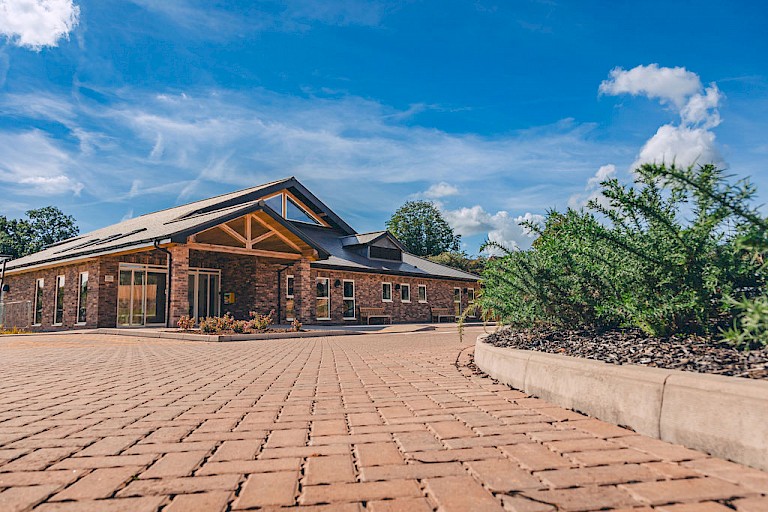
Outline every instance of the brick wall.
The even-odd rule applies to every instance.
[[[99,274],[99,268],[97,260],[45,269],[6,276],[4,282],[9,285],[9,291],[3,296],[4,302],[31,301],[30,323],[33,319],[36,285],[37,279],[44,278],[42,319],[40,326],[28,325],[21,308],[10,309],[14,312],[9,318],[5,319],[4,327],[22,327],[34,330],[62,330],[89,327],[96,327],[98,322],[98,299],[97,286]],[[76,325],[77,317],[79,276],[81,272],[89,272],[89,287],[86,308],[86,325]],[[64,305],[62,321],[62,325],[53,326],[56,288],[56,279],[60,274],[65,276],[63,296]]]
[[[392,317],[392,321],[397,323],[418,322],[429,322],[431,318],[431,308],[436,307],[454,309],[454,288],[461,288],[462,312],[468,305],[468,294],[463,290],[471,288],[479,292],[479,284],[455,280],[406,277],[389,275],[319,269],[315,268],[306,273],[299,263],[283,273],[295,275],[296,316],[305,324],[320,323],[359,323],[359,307],[373,307],[382,308]],[[316,289],[315,280],[319,277],[329,277],[331,320],[316,321],[315,311]],[[355,285],[355,320],[343,319],[343,280],[353,280]],[[392,302],[382,302],[382,286],[383,282],[390,282],[392,286]],[[410,285],[411,302],[404,302],[401,298],[401,291],[395,288],[399,285]],[[427,289],[427,302],[421,303],[418,299],[418,285],[425,285]],[[282,306],[283,316],[281,320],[285,321],[285,280],[283,280]],[[340,286],[334,286],[337,279]]]

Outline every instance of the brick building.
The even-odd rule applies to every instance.
[[[303,324],[358,323],[373,319],[368,315],[387,315],[394,322],[426,322],[440,314],[455,315],[467,308],[478,288],[478,276],[430,262],[408,253],[394,236],[386,231],[359,234],[294,178],[290,178],[141,216],[54,244],[40,252],[8,262],[2,301],[3,325],[45,330],[98,327],[173,326],[181,316],[216,316],[229,312],[237,318],[246,318],[251,310],[264,314],[274,309],[281,323],[298,318]]]

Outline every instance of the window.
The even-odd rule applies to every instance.
[[[316,320],[330,320],[330,299],[329,278],[316,278]]]
[[[188,286],[189,316],[194,319],[205,317],[215,317],[220,315],[221,303],[221,275],[220,270],[216,269],[190,268],[188,275]],[[152,323],[148,319],[147,323]]]
[[[427,292],[426,285],[418,285],[418,301],[421,303],[426,303],[427,301]]]
[[[43,302],[44,280],[45,279],[41,278],[36,281],[35,299],[34,302],[35,305],[34,310],[34,325],[41,325],[42,320],[43,308]]]
[[[56,286],[55,295],[54,312],[53,325],[62,325],[63,321],[64,303],[64,293],[65,275],[60,275],[56,277]]]
[[[354,281],[350,280],[343,280],[343,319],[355,319],[355,288]]]
[[[382,301],[385,302],[391,302],[392,300],[392,284],[390,283],[382,283]]]
[[[166,323],[167,289],[167,268],[161,266],[121,263],[119,267],[117,313],[117,325],[122,326],[140,326],[154,324],[160,325]],[[191,269],[188,282],[188,298],[190,302],[190,317],[195,315],[194,306],[196,298],[195,289],[197,275]]]
[[[474,318],[475,316],[475,309],[472,307],[474,303],[475,297],[475,293],[473,288],[468,288],[467,291],[468,303],[470,310],[468,314],[469,317]]]
[[[286,321],[293,321],[295,318],[295,309],[294,286],[295,280],[293,275],[287,275],[286,282]]]
[[[87,307],[88,285],[88,280],[89,276],[88,272],[81,272],[79,275],[78,294],[77,321],[78,324],[85,324],[87,319]]]
[[[461,308],[461,289],[459,288],[454,288],[454,303],[455,315],[457,318],[460,317],[462,311]]]
[[[410,302],[411,297],[410,296],[410,285],[408,284],[401,284],[401,301],[404,302]]]
[[[397,249],[375,246],[369,246],[369,257],[373,259],[379,259],[397,261],[402,261],[402,255],[401,251]]]
[[[294,199],[292,195],[282,192],[263,200],[265,203],[277,213],[289,220],[296,221],[318,225],[322,225],[298,200]]]

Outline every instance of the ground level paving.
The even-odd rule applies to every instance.
[[[303,339],[212,343],[87,334],[0,337],[0,511],[201,511],[297,508],[301,510],[357,511],[504,510],[525,512],[611,510],[682,512],[768,511],[768,474],[660,441],[557,407],[473,373],[470,356],[472,344],[481,329],[470,328],[463,343],[451,325],[433,331]]]

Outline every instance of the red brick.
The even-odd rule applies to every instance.
[[[251,508],[272,505],[294,505],[298,487],[299,475],[298,471],[285,472],[254,474],[248,477],[239,496],[233,504],[233,509]]]
[[[232,493],[225,491],[215,491],[211,492],[192,494],[183,494],[175,496],[169,505],[163,512],[208,512],[225,511]]]
[[[360,466],[373,466],[397,464],[403,464],[404,460],[401,453],[393,442],[384,442],[380,443],[360,444],[355,446]]]
[[[406,497],[421,497],[421,490],[415,480],[389,480],[380,482],[341,483],[319,486],[305,486],[299,501],[302,505],[337,502],[352,502],[378,500]]]
[[[148,469],[139,475],[139,479],[181,477],[190,475],[195,468],[201,463],[207,452],[182,452],[178,453],[170,453],[165,455],[157,461]]]
[[[27,510],[45,499],[59,487],[58,485],[38,485],[40,486],[18,487],[10,488],[0,492],[0,510],[7,512],[13,512]]]
[[[536,444],[520,444],[502,447],[502,451],[517,461],[526,468],[535,471],[547,469],[554,469],[571,467],[573,463],[542,445]]]
[[[523,470],[516,464],[507,459],[488,459],[490,460],[470,461],[465,463],[483,484],[493,492],[502,492],[506,493],[528,489],[536,489],[544,487],[540,480]]]
[[[417,479],[432,478],[436,477],[461,475],[466,473],[460,464],[456,462],[446,462],[444,463],[430,463],[402,464],[386,466],[365,467],[361,469],[361,477],[363,481],[377,481],[401,479]]]
[[[718,479],[705,477],[705,478],[638,483],[621,485],[622,487],[638,499],[648,504],[655,505],[695,500],[709,500],[728,499],[746,496],[750,492],[742,487]]]
[[[643,504],[636,501],[627,493],[620,488],[604,486],[591,486],[568,489],[535,491],[525,491],[522,495],[546,503],[556,505],[559,510],[572,512],[636,506]]]
[[[201,468],[196,471],[196,475],[210,475],[234,473],[241,474],[261,473],[270,472],[292,470],[300,470],[301,459],[297,458],[280,458],[278,459],[271,459],[244,461],[206,462]]]
[[[351,454],[347,455],[340,454],[320,457],[312,457],[307,460],[305,483],[307,485],[328,484],[338,482],[355,482],[355,472]]]
[[[428,492],[440,506],[440,510],[447,512],[482,512],[503,511],[501,504],[485,489],[469,476],[451,476],[449,477],[429,479],[425,480],[425,485]]]
[[[81,500],[106,498],[114,494],[116,490],[133,477],[142,468],[129,466],[120,468],[107,468],[97,469],[82,478],[54,496],[53,500]]]

